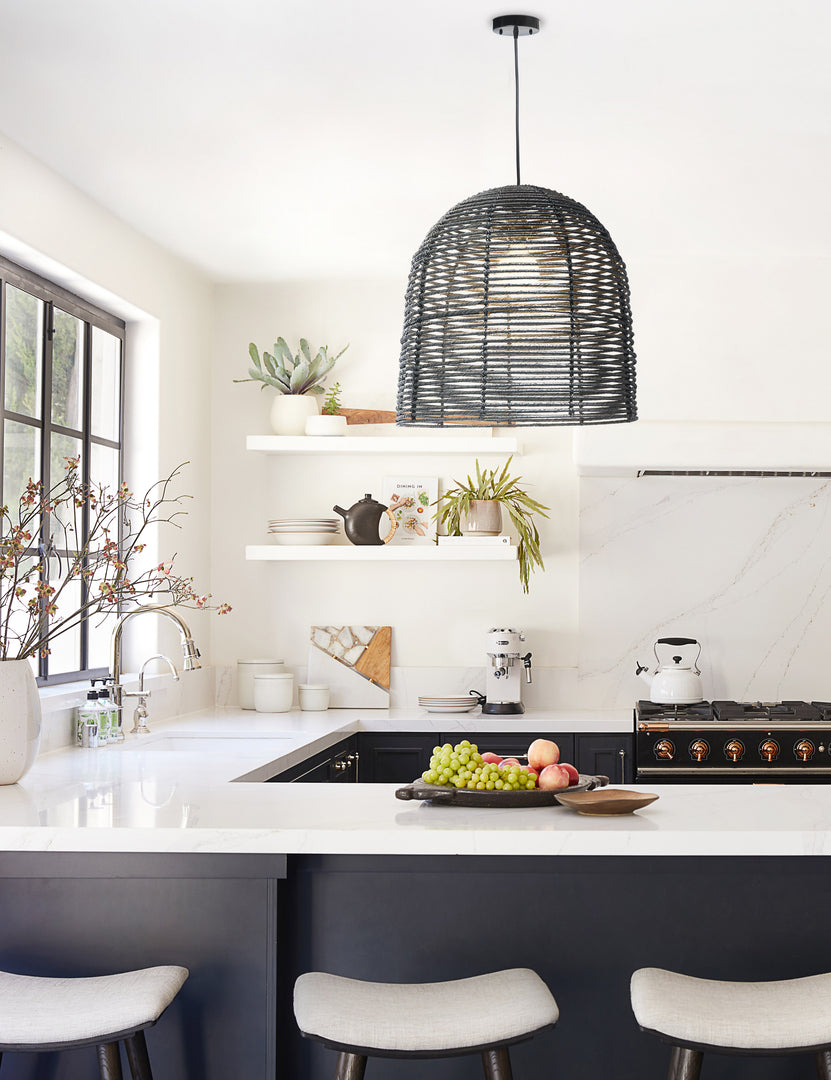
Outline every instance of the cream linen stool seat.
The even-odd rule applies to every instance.
[[[668,1080],[698,1080],[704,1051],[749,1055],[814,1054],[819,1080],[831,1080],[831,973],[781,981],[759,982],[729,982],[695,978],[656,968],[636,970],[631,979],[631,1000],[633,1011],[641,1029],[673,1044]]]
[[[435,1058],[480,1053],[487,1080],[512,1080],[508,1047],[556,1024],[559,1014],[557,1004],[542,979],[530,969],[513,969],[453,981],[415,984],[392,984],[361,981],[318,972],[305,973],[295,982],[294,1011],[301,1034],[339,1052],[334,1080],[362,1080],[368,1057]]]
[[[80,978],[48,978],[0,972],[0,1063],[4,1052],[44,1052],[96,1045],[101,1080],[122,1080],[119,1041],[124,1043],[133,1080],[153,1080],[143,1030],[153,1025],[172,1001],[189,975],[186,968],[175,966],[161,966],[112,975]]]

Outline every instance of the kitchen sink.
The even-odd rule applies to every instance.
[[[179,733],[156,737],[136,742],[132,747],[139,750],[158,752],[223,753],[232,756],[261,756],[266,753],[284,750],[282,743],[294,737],[290,735],[225,735],[187,734]]]

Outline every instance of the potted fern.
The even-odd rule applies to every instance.
[[[508,470],[513,457],[509,457],[502,470],[482,470],[477,459],[475,465],[475,481],[468,475],[465,483],[456,482],[457,486],[446,491],[437,502],[436,516],[440,524],[445,525],[448,535],[499,535],[502,529],[502,510],[505,509],[518,535],[518,552],[519,574],[524,593],[528,593],[530,573],[537,567],[544,569],[540,548],[540,536],[534,520],[534,515],[549,516],[546,512],[549,508],[536,501],[519,486],[521,477],[511,477]]]
[[[323,380],[347,347],[334,356],[329,356],[328,347],[322,346],[314,355],[307,340],[301,337],[299,350],[295,356],[283,338],[279,337],[275,343],[273,354],[263,350],[262,359],[255,343],[250,343],[248,351],[253,365],[249,368],[249,378],[233,380],[237,382],[259,381],[263,390],[267,385],[278,391],[271,408],[271,427],[276,434],[289,435],[304,434],[307,417],[319,415],[316,396],[324,393]]]

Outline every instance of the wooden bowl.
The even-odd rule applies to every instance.
[[[659,796],[653,793],[616,789],[604,787],[599,789],[587,791],[564,791],[555,793],[556,800],[563,805],[585,815],[598,816],[614,816],[631,813],[648,805],[657,800]]]

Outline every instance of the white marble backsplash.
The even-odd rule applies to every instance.
[[[474,667],[392,667],[391,673],[390,708],[409,708],[417,706],[419,696],[465,695],[472,689],[483,694],[485,686],[485,669],[484,664]],[[527,708],[578,708],[577,673],[573,668],[532,668],[532,683],[522,685],[522,700]],[[217,667],[217,684],[216,705],[223,707],[237,705],[236,665]],[[295,673],[295,684],[306,679],[305,666],[295,667],[286,664],[286,670]],[[533,642],[529,638],[528,647],[533,653]]]
[[[617,707],[649,695],[648,686],[634,675],[636,662],[655,664],[651,644],[661,636],[687,636],[700,641],[704,697],[750,701],[831,700],[831,481],[818,478],[775,477],[649,476],[636,478],[585,477],[581,479],[580,566],[579,700],[584,707]]]

